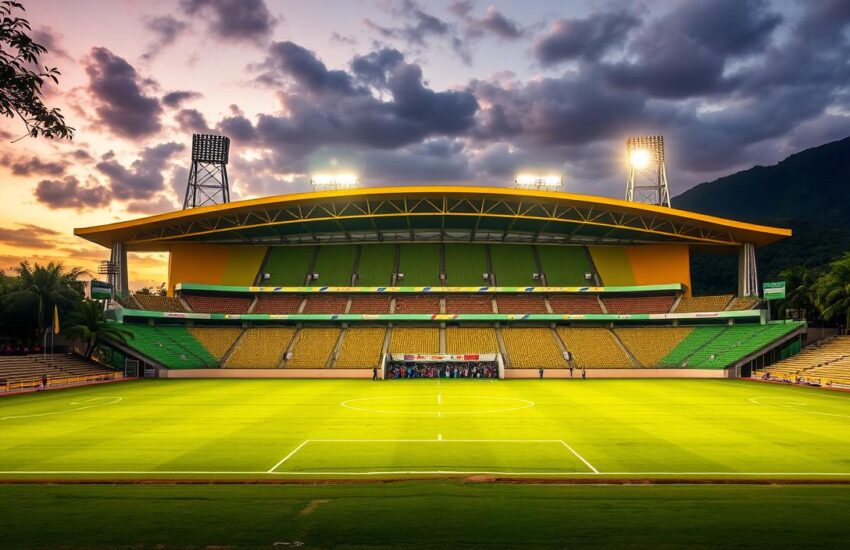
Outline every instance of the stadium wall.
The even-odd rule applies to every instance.
[[[586,369],[587,379],[624,379],[628,378],[635,379],[658,378],[686,378],[690,379],[699,378],[707,379],[728,378],[734,378],[734,371],[730,369],[666,369],[633,368],[629,369]],[[537,369],[505,369],[505,379],[531,379],[540,377]],[[545,379],[570,379],[569,369],[547,369],[544,374]],[[573,378],[581,380],[581,369],[574,369]]]
[[[173,295],[174,285],[181,282],[189,282],[205,284],[238,285],[253,285],[266,254],[267,246],[232,246],[189,243],[171,245],[170,252],[168,280],[168,294]]]
[[[614,246],[592,246],[588,247],[603,286],[620,286],[643,285],[666,283],[680,283],[684,285],[686,294],[690,294],[691,284],[689,246],[677,244],[662,244],[658,245]]]
[[[161,369],[158,377],[173,379],[215,378],[220,379],[272,379],[296,379],[300,378],[323,379],[357,378],[371,379],[372,369],[357,368],[357,369]],[[639,369],[586,369],[588,379],[607,379],[672,378],[705,379],[732,378],[734,373],[731,369]],[[534,379],[539,377],[537,369],[505,369],[505,379]],[[546,369],[545,379],[569,379],[569,369],[560,369]],[[578,369],[574,369],[574,379],[580,380],[582,372]]]
[[[200,378],[262,378],[266,379],[277,378],[283,379],[308,378],[322,379],[357,378],[372,378],[372,368],[342,369],[232,369],[223,368],[221,369],[160,369],[158,377],[163,378],[175,379]]]

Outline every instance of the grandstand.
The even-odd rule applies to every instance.
[[[440,245],[434,244],[401,244],[399,248],[398,284],[408,286],[437,286],[441,285],[440,274]]]
[[[565,368],[567,364],[562,351],[556,342],[552,330],[548,328],[518,328],[510,327],[501,330],[511,367],[520,369],[531,368]]]
[[[390,312],[390,303],[391,299],[388,295],[354,295],[351,299],[350,313],[361,314],[381,314]]]
[[[302,312],[312,314],[327,314],[342,313],[346,311],[349,297],[345,295],[333,295],[327,296],[318,295],[308,297]]]
[[[540,258],[547,286],[581,286],[595,283],[593,273],[594,269],[590,262],[586,248],[573,246],[538,246],[537,250]]]
[[[705,296],[695,297],[683,296],[675,308],[675,312],[680,313],[711,312],[724,310],[729,304],[733,297],[732,295],[718,295],[714,296]]]
[[[464,286],[468,287],[485,286],[490,285],[490,269],[488,264],[486,247],[482,244],[469,244],[447,243],[444,248],[444,259],[446,279],[444,283],[448,286]]]
[[[493,313],[493,297],[488,295],[450,294],[445,296],[445,309],[446,313],[481,314],[486,314]]]
[[[516,295],[506,295],[498,296],[496,300],[497,306],[499,313],[512,313],[516,314],[531,313],[548,313],[544,296],[539,294],[520,294]]]
[[[305,300],[303,296],[299,295],[265,294],[260,294],[253,309],[253,313],[264,314],[291,314],[299,312]]]
[[[635,297],[603,297],[602,301],[607,312],[614,314],[639,313],[665,313],[669,312],[674,300],[672,296],[639,296]]]
[[[247,296],[217,296],[195,295],[186,295],[184,299],[190,305],[192,312],[213,313],[242,314],[247,312],[252,302],[252,298]]]
[[[333,364],[333,368],[372,368],[380,365],[382,360],[382,350],[387,328],[381,327],[349,328],[344,331],[342,344],[338,355]]]
[[[490,255],[497,286],[517,286],[521,287],[541,284],[539,279],[534,279],[534,275],[539,273],[533,247],[526,245],[490,246]]]
[[[572,362],[579,368],[590,369],[606,369],[610,368],[621,369],[632,368],[636,366],[614,334],[609,330],[587,327],[583,328],[569,327],[558,327],[557,332],[570,354]]]
[[[620,327],[612,330],[634,359],[643,367],[652,368],[662,365],[662,360],[670,354],[694,329],[690,327]]]
[[[396,246],[391,244],[368,244],[360,246],[360,252],[357,271],[356,284],[362,286],[371,286],[380,287],[388,285],[392,283],[396,253]]]
[[[431,294],[411,295],[399,295],[395,301],[395,313],[406,314],[413,314],[417,313],[426,314],[436,314],[440,313],[440,296]]]
[[[317,369],[326,367],[340,335],[340,328],[311,328],[300,330],[290,353],[291,355],[286,361],[285,368],[310,368]]]
[[[547,298],[553,313],[578,314],[599,314],[603,313],[599,298],[594,295],[551,295]]]
[[[111,369],[84,359],[76,355],[68,354],[60,354],[52,356],[33,355],[11,356],[0,356],[0,393],[31,389],[41,386],[43,376],[48,378],[48,387],[88,383],[102,381],[113,380],[120,375]]]
[[[257,368],[270,369],[279,367],[284,355],[290,344],[295,333],[295,329],[287,327],[265,327],[263,328],[248,328],[242,335],[228,358],[226,358],[222,366],[226,368]]]
[[[187,310],[179,299],[172,297],[149,295],[136,293],[132,295],[132,299],[137,303],[140,309],[155,311],[166,311],[183,312]]]
[[[495,330],[492,328],[470,328],[450,327],[446,329],[446,353],[451,354],[480,353],[499,353],[499,348]]]
[[[754,376],[760,378],[768,377],[772,379],[793,382],[799,379],[804,382],[822,385],[850,385],[850,336],[839,336],[819,341],[802,349],[799,354],[782,360],[774,364],[755,372]]]
[[[231,348],[242,333],[242,329],[235,327],[188,327],[189,332],[216,360],[220,362]]]
[[[436,354],[440,353],[440,331],[436,328],[426,328],[394,327],[391,332],[389,347],[389,353],[417,353]]]
[[[312,274],[319,276],[310,282],[314,285],[347,286],[351,284],[356,247],[352,245],[337,245],[318,248],[318,256],[312,269]]]

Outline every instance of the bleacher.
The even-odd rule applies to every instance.
[[[193,337],[204,346],[207,350],[216,360],[220,362],[226,353],[232,346],[243,330],[237,327],[188,327],[188,330]]]
[[[591,369],[632,368],[637,367],[617,342],[613,333],[605,328],[591,328],[559,327],[556,331],[571,354],[573,363],[578,367]]]
[[[360,246],[360,254],[358,262],[357,277],[355,283],[358,286],[365,286],[378,287],[390,285],[394,268],[395,254],[395,245],[389,244],[365,244]]]
[[[376,328],[368,327],[363,328],[349,328],[345,330],[341,347],[338,355],[333,364],[333,368],[371,368],[375,366],[379,366],[382,359],[381,355],[387,329],[380,327]]]
[[[732,303],[728,306],[728,310],[737,311],[750,310],[754,309],[758,309],[761,301],[759,297],[736,297],[732,299]]]
[[[536,313],[543,314],[548,313],[545,303],[545,297],[541,294],[506,294],[497,296],[496,301],[499,314],[505,313],[510,314],[523,314]]]
[[[539,273],[534,256],[533,249],[530,245],[506,245],[490,246],[490,255],[497,286],[517,286],[524,287],[541,285],[541,281],[533,279],[533,273]]]
[[[319,275],[318,279],[312,281],[311,285],[328,286],[350,286],[353,267],[356,251],[356,245],[328,245],[319,248],[319,253],[312,271]]]
[[[472,328],[448,327],[446,330],[446,353],[451,354],[499,353],[499,346],[494,328]]]
[[[440,244],[422,243],[424,244],[400,244],[399,249],[399,265],[398,272],[405,276],[397,281],[397,286],[440,286]]]
[[[690,296],[683,296],[677,305],[674,312],[679,313],[714,312],[723,311],[733,298],[733,295],[713,295],[709,296],[702,296],[696,297]]]
[[[770,323],[765,325],[757,324],[740,324],[723,327],[715,326],[697,327],[675,348],[662,361],[662,365],[692,368],[723,368],[763,348],[772,342],[802,326],[798,323]]]
[[[459,314],[489,314],[493,312],[492,296],[488,295],[449,294],[448,294],[445,297],[445,307],[446,313]]]
[[[472,287],[489,285],[489,280],[482,277],[482,275],[489,272],[485,245],[469,243],[449,243],[444,246],[444,258],[446,278],[445,286],[465,286]]]
[[[668,313],[673,304],[674,300],[674,296],[641,296],[619,297],[610,297],[606,296],[601,299],[608,313],[615,314],[642,313]]]
[[[565,314],[596,314],[603,313],[598,298],[594,295],[551,295],[547,298],[554,313]]]
[[[417,353],[436,354],[440,352],[440,336],[438,328],[429,328],[394,327],[391,332],[388,352],[393,353]]]
[[[353,295],[351,299],[351,305],[349,313],[360,314],[385,314],[390,312],[390,295],[382,294],[372,295],[364,294],[362,295]]]
[[[40,355],[0,356],[0,392],[22,390],[38,387],[41,383],[43,375],[48,377],[48,386],[56,386],[87,383],[115,379],[116,372],[79,356],[71,354],[56,354],[45,358]]]
[[[511,327],[501,329],[503,339],[509,359],[511,368],[565,368],[567,364],[562,352],[555,340],[550,328],[521,328]]]
[[[179,299],[174,297],[147,295],[135,293],[128,304],[131,309],[134,308],[133,299],[140,305],[142,309],[153,311],[160,311],[183,312],[187,311]]]
[[[312,328],[302,328],[298,333],[296,341],[291,351],[292,355],[285,363],[285,368],[325,368],[338,340],[340,332],[340,328]]]
[[[312,246],[303,247],[295,246],[278,246],[270,248],[266,261],[261,271],[268,274],[269,278],[262,281],[263,285],[274,286],[304,286],[307,275],[315,250]]]
[[[794,381],[798,375],[813,380],[819,379],[829,374],[836,374],[840,377],[846,374],[850,377],[850,372],[843,373],[845,365],[850,358],[850,336],[838,336],[818,341],[812,345],[805,347],[797,354],[753,373],[753,377],[762,377],[766,372],[770,374],[771,378],[790,381]],[[841,369],[836,372],[835,367]]]
[[[189,294],[182,297],[189,305],[194,312],[207,313],[242,314],[247,312],[253,300],[253,296],[207,295],[193,295]]]
[[[277,368],[295,333],[295,329],[288,327],[268,327],[258,328],[249,328],[242,334],[230,356],[222,366],[226,368]]]
[[[631,354],[644,368],[655,368],[661,365],[661,361],[692,332],[693,327],[619,327],[612,330]]]
[[[308,296],[307,301],[302,313],[311,314],[337,314],[344,313],[347,306],[348,296],[339,294],[322,294],[317,294]]]
[[[397,296],[395,304],[395,313],[400,314],[436,314],[440,313],[440,296],[435,294],[402,294]]]
[[[210,353],[188,330],[186,326],[155,326],[125,323],[121,326],[127,330],[134,336],[127,340],[126,345],[154,361],[168,368],[183,369],[212,368],[218,365],[218,361]]]
[[[804,382],[811,383],[816,383],[822,385],[833,385],[850,386],[850,358],[843,358],[830,363],[813,368],[804,372],[802,376]]]
[[[583,286],[593,284],[593,279],[586,278],[586,274],[592,274],[593,270],[586,249],[578,246],[546,246],[540,245],[537,249],[546,279],[547,286]]]
[[[301,305],[304,300],[304,296],[298,295],[272,294],[260,294],[252,313],[267,314],[293,314],[298,313]]]

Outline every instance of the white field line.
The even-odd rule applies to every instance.
[[[100,401],[108,399],[114,400],[106,403],[97,403],[90,405],[75,408],[49,412],[45,413],[24,415],[13,415],[0,418],[0,421],[7,420],[25,418],[41,417],[78,411],[101,406],[115,404],[123,400],[123,397],[96,397],[77,402],[70,402],[69,405],[80,405],[94,401]]]
[[[808,414],[828,416],[847,418],[850,418],[850,415],[813,411],[804,409],[799,407],[808,407],[809,403],[795,401],[790,398],[770,396],[762,396],[758,397],[753,397],[748,399],[751,403],[762,406],[769,406],[785,408],[797,412],[802,412]],[[766,399],[783,401],[785,403],[767,404],[761,403],[760,401]]]
[[[271,468],[265,473],[275,473],[273,472],[295,454],[311,440],[305,440],[288,454]]]
[[[588,461],[563,440],[559,440],[569,451],[589,468],[593,471],[593,473],[599,474],[600,472]]]
[[[770,476],[822,476],[843,477],[850,476],[850,472],[710,472],[701,471],[669,472],[652,471],[632,472],[598,472],[533,471],[519,472],[460,470],[397,470],[356,472],[348,471],[299,472],[243,471],[212,471],[178,470],[159,471],[153,470],[13,470],[9,471],[0,471],[0,476],[29,475],[141,475],[153,477],[160,475],[276,475],[311,476],[334,475],[343,476],[406,475],[414,474],[429,475],[461,474],[466,475],[486,474],[512,476],[530,476],[534,475],[571,477],[576,476],[598,476],[602,477],[621,476]]]

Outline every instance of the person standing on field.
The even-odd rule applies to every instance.
[[[540,367],[539,372],[539,378],[542,379],[544,378],[544,368],[542,367]]]
[[[377,380],[378,372],[377,367],[373,365],[372,374],[372,380],[375,381]]]
[[[582,369],[582,378],[583,380],[586,379],[586,371],[583,367]]]

